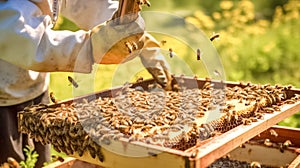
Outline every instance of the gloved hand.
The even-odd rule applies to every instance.
[[[171,84],[172,82],[172,77],[169,71],[169,66],[164,57],[161,53],[159,43],[150,35],[146,33],[145,33],[143,37],[144,47],[140,55],[141,61],[150,74],[151,74],[158,84],[159,84],[166,90],[171,90],[173,89]]]
[[[134,21],[127,23],[119,24],[119,18],[112,20],[110,20],[93,28],[91,34],[91,41],[93,52],[94,61],[97,63],[106,64],[118,64],[127,61],[136,57],[139,53],[139,49],[143,48],[144,44],[143,40],[144,28],[144,21],[140,15]]]

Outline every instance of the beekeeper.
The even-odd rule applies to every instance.
[[[41,103],[48,103],[49,100],[47,90],[49,82],[49,74],[46,72],[63,71],[87,73],[92,71],[92,64],[117,64],[128,61],[136,56],[140,57],[143,64],[156,80],[160,84],[167,90],[169,86],[170,76],[168,72],[168,68],[163,57],[160,52],[158,43],[148,34],[144,32],[144,21],[140,16],[131,22],[119,25],[114,20],[110,20],[114,12],[118,7],[118,2],[110,0],[71,0],[67,1],[63,0],[59,9],[60,14],[74,22],[81,30],[74,32],[66,30],[61,31],[53,30],[53,24],[58,13],[57,2],[52,2],[45,0],[0,0],[0,110],[0,164],[6,161],[7,157],[12,157],[19,161],[25,159],[22,151],[26,144],[27,137],[18,132],[17,123],[17,112],[29,105]],[[41,167],[44,162],[49,161],[50,157],[50,145],[44,146],[39,143],[35,142],[35,148],[39,155],[39,159],[36,166]],[[124,45],[127,41],[132,46],[133,50],[129,51],[128,46]]]

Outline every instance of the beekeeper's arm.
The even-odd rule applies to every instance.
[[[67,3],[62,2],[61,14],[69,19],[75,23],[79,27],[86,30],[93,29],[97,25],[111,18],[113,13],[117,9],[119,5],[117,1],[109,0],[98,0],[95,2],[105,1],[107,2],[100,5],[92,4],[96,0],[92,0],[88,1],[67,1]],[[140,57],[143,64],[156,80],[160,84],[165,87],[166,90],[170,89],[171,81],[171,77],[168,64],[163,56],[160,51],[160,47],[158,42],[148,33],[144,33],[143,37],[139,41],[139,45],[143,45],[143,50],[139,54]],[[108,54],[111,58],[101,63],[112,63],[112,60],[118,60],[123,58],[121,57],[117,57],[118,54]],[[97,37],[99,41],[102,41],[101,36]],[[126,6],[130,8],[130,6]]]
[[[58,31],[52,30],[52,20],[50,7],[48,1],[44,0],[33,0],[31,1],[0,1],[0,43],[1,53],[0,58],[10,63],[14,64],[23,68],[42,72],[63,71],[86,72],[90,72],[92,68],[92,63],[120,63],[131,59],[140,53],[129,54],[128,49],[123,43],[129,41],[138,44],[138,49],[144,46],[145,41],[143,41],[144,27],[143,19],[139,17],[135,20],[127,24],[118,25],[111,21],[94,27],[92,31],[88,30],[81,30],[76,32],[66,31]],[[151,60],[155,60],[153,55],[150,55]],[[148,55],[142,53],[142,55]]]
[[[111,47],[111,45],[117,37],[121,38],[133,35],[137,39],[142,36],[144,29],[144,23],[140,16],[139,18],[132,23],[115,26],[106,26],[99,32],[96,30],[92,32],[80,30],[75,32],[67,31],[58,31],[52,30],[52,26],[51,17],[43,12],[38,6],[30,1],[23,0],[25,1],[0,1],[0,45],[1,51],[0,58],[8,62],[19,66],[23,68],[42,72],[63,71],[90,72],[94,61],[101,63],[102,58],[107,48]],[[92,41],[90,35],[99,37],[99,39]],[[122,48],[117,49],[122,53]],[[119,63],[118,60],[113,63]],[[127,30],[125,31],[119,31],[117,30]],[[126,47],[123,48],[127,51]]]

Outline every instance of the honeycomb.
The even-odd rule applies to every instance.
[[[242,124],[248,124],[263,118],[263,113],[272,113],[276,111],[280,111],[280,105],[287,103],[291,104],[299,100],[299,95],[288,96],[288,92],[292,87],[286,86],[257,85],[249,83],[233,87],[215,88],[211,82],[207,81],[201,89],[189,89],[182,87],[177,91],[164,91],[159,88],[150,88],[145,91],[140,87],[132,88],[128,86],[124,86],[114,97],[100,97],[93,100],[82,99],[82,101],[78,101],[67,104],[44,105],[44,104],[30,106],[26,108],[18,114],[19,122],[19,130],[45,145],[51,143],[56,150],[73,156],[76,152],[80,157],[85,153],[89,153],[92,158],[97,158],[103,163],[104,157],[101,151],[101,144],[109,145],[112,140],[118,140],[122,138],[128,139],[129,142],[135,141],[139,141],[150,144],[181,150],[185,150],[195,145],[197,141],[206,139],[217,133],[223,133]],[[206,122],[206,117],[213,111],[220,113],[220,118]]]

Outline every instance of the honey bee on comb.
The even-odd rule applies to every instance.
[[[273,136],[277,137],[278,135],[278,134],[274,129],[270,129],[270,134]]]

